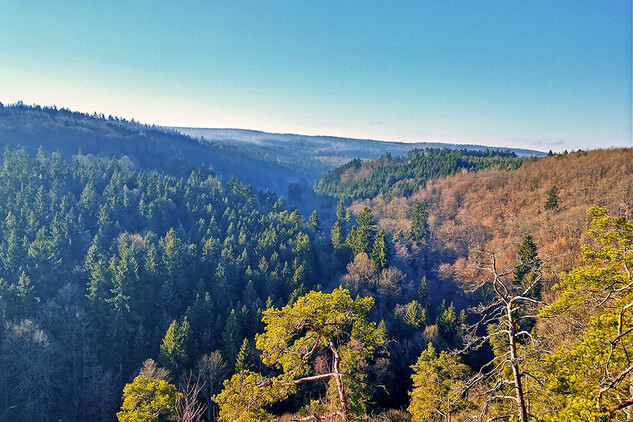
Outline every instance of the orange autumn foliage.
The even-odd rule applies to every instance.
[[[509,243],[520,241],[527,233],[532,235],[542,257],[549,258],[554,257],[547,269],[550,277],[579,265],[580,245],[588,242],[586,235],[589,222],[585,212],[593,205],[605,207],[611,215],[633,219],[633,149],[610,149],[543,157],[528,162],[516,171],[492,169],[475,172],[466,172],[430,181],[409,198],[396,198],[388,202],[381,196],[371,200],[357,201],[352,206],[353,212],[367,205],[372,209],[379,226],[393,233],[400,229],[406,232],[410,228],[409,212],[414,200],[427,200],[432,247],[440,251],[449,251],[460,260],[442,265],[441,272],[452,276],[465,273],[452,266],[465,267],[465,262],[474,260],[478,249],[492,250]],[[546,210],[544,205],[554,184],[558,189],[558,210]],[[514,258],[514,252],[509,249],[507,259],[509,264]]]

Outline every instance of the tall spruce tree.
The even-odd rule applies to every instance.
[[[362,252],[371,255],[375,237],[376,229],[374,218],[371,209],[368,207],[364,207],[362,211],[357,215],[358,228],[356,231],[356,237],[354,240],[353,245],[354,256],[355,256]]]
[[[388,267],[390,263],[391,258],[390,247],[384,230],[380,230],[376,236],[371,256],[372,260],[376,263],[376,269],[381,270]]]
[[[342,229],[338,221],[333,225],[331,232],[331,236],[330,237],[333,248],[337,251],[341,250],[344,246],[344,238]]]
[[[537,247],[533,240],[532,236],[527,234],[519,248],[517,255],[517,264],[514,269],[514,274],[513,283],[516,285],[530,285],[540,270],[541,262],[538,256],[538,252]],[[533,289],[532,295],[539,296],[540,292],[540,284],[537,288]]]
[[[318,236],[322,235],[323,231],[321,223],[316,210],[314,210],[311,214],[309,218],[309,226],[314,230],[317,235]]]
[[[187,366],[190,358],[189,354],[191,351],[192,336],[190,326],[186,316],[180,324],[175,320],[171,323],[163,339],[160,349],[160,355],[159,360],[162,366],[169,370],[173,379],[178,379],[178,377]]]
[[[254,369],[254,363],[253,352],[250,346],[250,344],[247,338],[245,338],[241,346],[236,358],[235,369],[236,372],[245,371],[250,371]]]
[[[409,234],[410,239],[413,241],[419,241],[426,238],[429,234],[428,219],[428,206],[425,200],[420,201],[416,199],[413,204],[411,210],[411,228]]]

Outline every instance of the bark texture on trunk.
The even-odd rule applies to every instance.
[[[519,417],[522,422],[528,422],[527,410],[522,383],[522,377],[517,359],[516,348],[516,340],[515,335],[514,320],[512,312],[513,301],[510,301],[506,308],[506,310],[508,321],[508,328],[510,352],[510,362],[512,368],[516,399],[519,410]]]
[[[341,409],[343,420],[345,422],[350,422],[350,413],[349,406],[346,394],[345,388],[340,370],[340,356],[337,349],[331,341],[330,344],[330,348],[333,354],[333,358],[332,371],[335,378],[341,404]]]

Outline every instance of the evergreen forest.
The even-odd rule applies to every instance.
[[[422,150],[416,149],[410,150],[406,157],[394,157],[389,153],[376,160],[363,161],[356,159],[342,166],[330,171],[317,182],[314,187],[316,192],[345,200],[373,198],[380,195],[390,198],[397,196],[409,196],[416,192],[419,186],[424,184],[429,180],[451,175],[461,171],[475,171],[487,168],[517,169],[526,159],[519,158],[514,152],[488,149],[484,151],[466,150],[454,150],[443,148],[427,148]]]

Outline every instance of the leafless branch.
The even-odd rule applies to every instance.
[[[194,381],[190,372],[183,381],[180,382],[179,389],[181,394],[176,404],[175,412],[179,422],[199,422],[206,409],[206,405],[198,401],[198,397],[203,388],[205,383],[200,381],[200,376]]]

